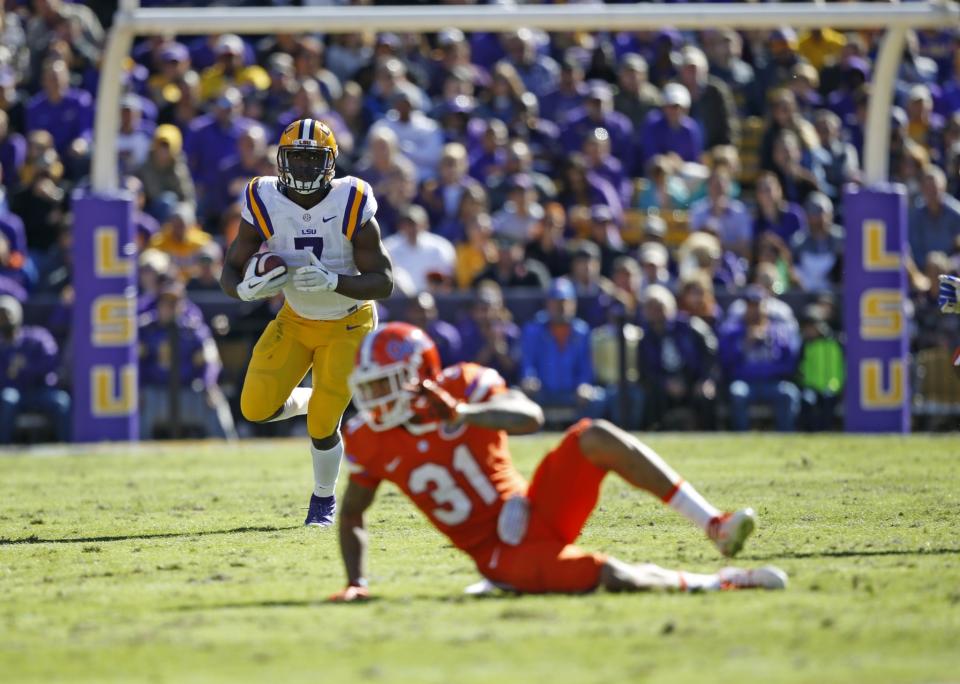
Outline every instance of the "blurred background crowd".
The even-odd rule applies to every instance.
[[[338,175],[355,174],[371,183],[380,204],[378,219],[396,268],[397,294],[382,307],[382,318],[410,320],[431,331],[446,363],[468,360],[490,365],[549,407],[549,416],[606,415],[629,427],[648,429],[835,429],[845,376],[839,300],[843,270],[843,187],[860,181],[865,112],[880,32],[782,29],[553,34],[521,28],[508,33],[348,34],[165,36],[139,39],[125,65],[119,143],[122,185],[136,197],[143,435],[169,435],[169,389],[173,372],[180,399],[187,434],[259,434],[284,427],[236,425],[231,418],[251,345],[282,302],[242,305],[221,295],[217,281],[225,249],[237,231],[241,190],[251,176],[275,174],[275,143],[285,125],[303,116],[323,119],[339,142]],[[88,184],[94,100],[112,3],[6,0],[0,33],[0,441],[69,436],[70,307],[75,286],[71,278],[71,195]],[[891,116],[891,179],[908,187],[913,366],[919,393],[958,339],[955,321],[936,315],[936,275],[957,270],[960,250],[960,35],[949,30],[909,34]],[[617,340],[624,325],[629,383],[620,384]]]

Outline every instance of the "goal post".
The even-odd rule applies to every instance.
[[[865,129],[864,173],[867,189],[880,195],[861,194],[850,200],[866,209],[849,213],[868,221],[878,220],[870,214],[884,192],[894,193],[893,206],[903,201],[901,190],[881,188],[888,176],[890,117],[897,75],[908,30],[960,26],[960,6],[949,0],[886,4],[862,2],[793,4],[683,4],[418,6],[141,8],[138,0],[121,0],[108,35],[96,99],[90,201],[78,202],[75,220],[79,235],[107,228],[126,240],[133,239],[131,226],[121,224],[131,215],[115,203],[131,202],[120,194],[116,137],[119,125],[123,65],[135,37],[156,34],[197,35],[227,32],[245,34],[321,32],[329,34],[368,31],[435,32],[451,26],[467,31],[508,31],[523,26],[547,31],[656,30],[667,26],[690,30],[717,28],[768,29],[779,27],[852,29],[869,28],[885,29],[873,75]],[[860,404],[850,405],[861,418],[847,428],[861,431],[900,431],[909,421],[891,421],[890,399],[879,412]],[[900,258],[905,248],[905,212],[891,209],[883,257]],[[104,295],[129,296],[129,283],[123,278],[113,277],[85,285]],[[130,422],[111,414],[102,434],[116,435],[126,429],[134,436],[135,404],[129,404]],[[867,362],[893,368],[901,342],[883,346],[881,358],[868,357]],[[862,225],[847,222],[848,246],[862,250]],[[846,282],[845,298],[859,301],[866,288],[862,284]],[[900,411],[909,411],[909,394],[903,377]],[[83,415],[90,435],[97,435],[96,416]],[[90,386],[89,376],[74,380],[77,387]],[[85,255],[78,246],[83,240],[74,240],[78,263]],[[117,326],[133,326],[135,348],[135,321],[116,321]],[[123,254],[129,253],[129,245],[117,245]],[[84,403],[84,397],[75,397],[75,405]],[[111,210],[95,216],[109,205]],[[90,372],[78,367],[75,373]]]

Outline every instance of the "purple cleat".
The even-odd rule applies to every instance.
[[[328,497],[318,497],[312,493],[310,501],[308,513],[305,522],[305,526],[328,527],[333,525],[336,509],[336,498],[332,495]]]

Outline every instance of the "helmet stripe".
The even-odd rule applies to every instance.
[[[313,119],[305,119],[305,133],[304,137],[313,140],[314,136],[315,123]]]
[[[303,139],[304,137],[304,130],[306,121],[302,119],[301,119],[299,123],[299,125],[297,137],[299,139]]]

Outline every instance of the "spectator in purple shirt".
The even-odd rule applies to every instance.
[[[714,167],[708,180],[708,196],[693,203],[690,209],[690,223],[693,231],[709,231],[718,237],[724,249],[743,257],[750,257],[753,235],[750,214],[742,202],[732,197],[732,175],[729,166],[719,164]]]
[[[497,119],[491,119],[482,123],[484,127],[478,143],[469,147],[470,159],[469,174],[482,183],[486,183],[491,176],[497,175],[504,170],[507,158],[506,146],[509,140],[509,133],[505,124]]]
[[[27,255],[27,244],[26,235],[23,222],[19,216],[9,211],[2,210],[0,213],[0,233],[7,241],[12,253],[18,253],[26,257]]]
[[[169,408],[169,396],[172,373],[178,372],[181,419],[184,423],[195,423],[204,436],[236,437],[230,410],[225,398],[217,383],[222,366],[216,344],[206,324],[188,311],[184,285],[175,281],[165,285],[158,295],[156,308],[141,317],[139,336],[140,351],[141,435],[145,438],[154,437],[156,430],[164,428],[170,419]],[[171,347],[175,338],[176,348]]]
[[[606,129],[610,137],[611,146],[624,167],[630,169],[634,168],[635,141],[633,124],[622,114],[614,110],[612,90],[608,84],[601,82],[592,82],[586,99],[583,106],[571,111],[563,128],[562,138],[568,153],[582,149],[583,142],[592,131],[599,127]]]
[[[460,143],[449,143],[444,146],[438,165],[436,178],[425,181],[420,192],[420,203],[427,211],[432,226],[448,228],[443,232],[435,230],[451,241],[460,242],[464,240],[463,226],[458,223],[462,202],[467,195],[476,196],[484,192],[482,186],[474,179],[467,175],[468,164],[466,148]]]
[[[772,404],[777,431],[787,432],[793,431],[800,407],[800,390],[791,380],[796,370],[801,341],[796,327],[770,318],[767,314],[768,293],[762,287],[750,286],[745,294],[746,306],[743,317],[731,317],[720,331],[720,355],[722,366],[730,383],[731,429],[739,431],[747,430],[749,425],[748,408],[752,402]]]
[[[594,205],[601,204],[607,206],[614,215],[614,220],[619,226],[623,222],[623,209],[618,192],[608,181],[592,171],[588,171],[582,155],[571,155],[568,159],[566,165],[561,168],[560,179],[562,189],[557,198],[569,212],[575,208],[584,212]]]
[[[522,176],[530,179],[537,192],[538,200],[543,201],[554,198],[558,189],[549,175],[535,170],[533,156],[528,144],[520,140],[514,140],[506,147],[506,155],[503,167],[500,172],[490,177],[487,182],[489,192],[490,206],[495,209],[501,208],[507,199],[507,195],[516,177]]]
[[[699,161],[703,150],[703,135],[699,124],[688,115],[691,103],[689,91],[682,85],[677,83],[669,83],[663,89],[663,108],[648,115],[641,138],[641,146],[643,163],[653,155],[673,152],[685,161],[694,162]]]
[[[579,301],[578,314],[592,329],[609,322],[611,310],[618,304],[617,289],[613,282],[601,274],[601,250],[596,244],[588,240],[580,240],[568,246],[570,254],[570,273],[569,278],[574,287]]]
[[[25,411],[42,413],[51,420],[58,441],[64,442],[69,440],[71,403],[69,395],[57,387],[58,347],[52,335],[42,327],[22,326],[23,314],[21,303],[9,295],[0,295],[0,385],[0,444],[10,444],[14,435],[17,415]]]
[[[432,340],[436,343],[441,359],[442,366],[447,367],[463,360],[461,353],[462,349],[461,334],[454,325],[440,319],[433,295],[428,292],[422,292],[415,298],[411,299],[406,309],[405,320],[427,332]]]
[[[222,160],[219,167],[220,189],[217,198],[211,198],[210,211],[219,214],[222,210],[242,195],[246,183],[255,176],[260,175],[259,170],[268,159],[266,132],[262,126],[255,124],[246,129],[241,135],[237,144],[236,153]]]
[[[439,32],[437,38],[438,53],[430,65],[430,77],[428,91],[430,95],[437,96],[442,95],[444,86],[448,79],[456,74],[462,74],[472,84],[476,86],[487,84],[489,80],[489,76],[482,67],[471,61],[471,47],[464,34],[460,29],[451,28]]]
[[[468,315],[457,326],[462,341],[461,359],[494,368],[510,384],[516,380],[520,359],[520,330],[513,322],[509,310],[504,307],[501,288],[495,282],[485,281],[478,284],[475,290],[475,298]]]
[[[190,168],[196,184],[197,196],[202,215],[206,216],[219,185],[219,165],[222,159],[235,153],[240,136],[253,122],[241,116],[243,100],[240,92],[234,88],[228,88],[213,103],[212,113],[198,118],[191,123],[189,133],[184,141]]]
[[[568,51],[561,65],[558,85],[555,89],[545,94],[540,97],[540,112],[548,119],[555,121],[561,121],[565,119],[568,113],[582,104],[588,93],[588,88],[584,81],[584,72],[582,64]]]
[[[27,131],[46,130],[52,134],[57,151],[64,156],[74,139],[89,135],[92,129],[93,103],[90,93],[69,87],[70,71],[65,61],[55,60],[44,65],[42,73],[42,92],[33,97],[27,105]]]
[[[540,116],[538,101],[534,93],[526,92],[520,98],[517,115],[509,126],[513,138],[527,142],[534,159],[534,168],[540,173],[552,173],[558,159],[562,157],[561,130],[556,123]]]
[[[588,171],[606,179],[617,191],[623,206],[629,206],[633,193],[633,185],[622,163],[612,154],[610,137],[606,129],[598,127],[589,133],[584,141],[582,150]]]
[[[527,89],[539,97],[544,95],[555,89],[559,82],[559,67],[551,57],[537,53],[536,37],[530,29],[522,28],[512,33],[506,34],[504,42],[504,48],[507,55],[507,59],[514,67]]]
[[[784,199],[782,189],[776,175],[770,172],[764,172],[759,177],[756,184],[757,207],[753,224],[753,235],[755,239],[765,232],[772,232],[789,245],[795,233],[802,231],[806,228],[806,218],[802,208],[798,205]]]

